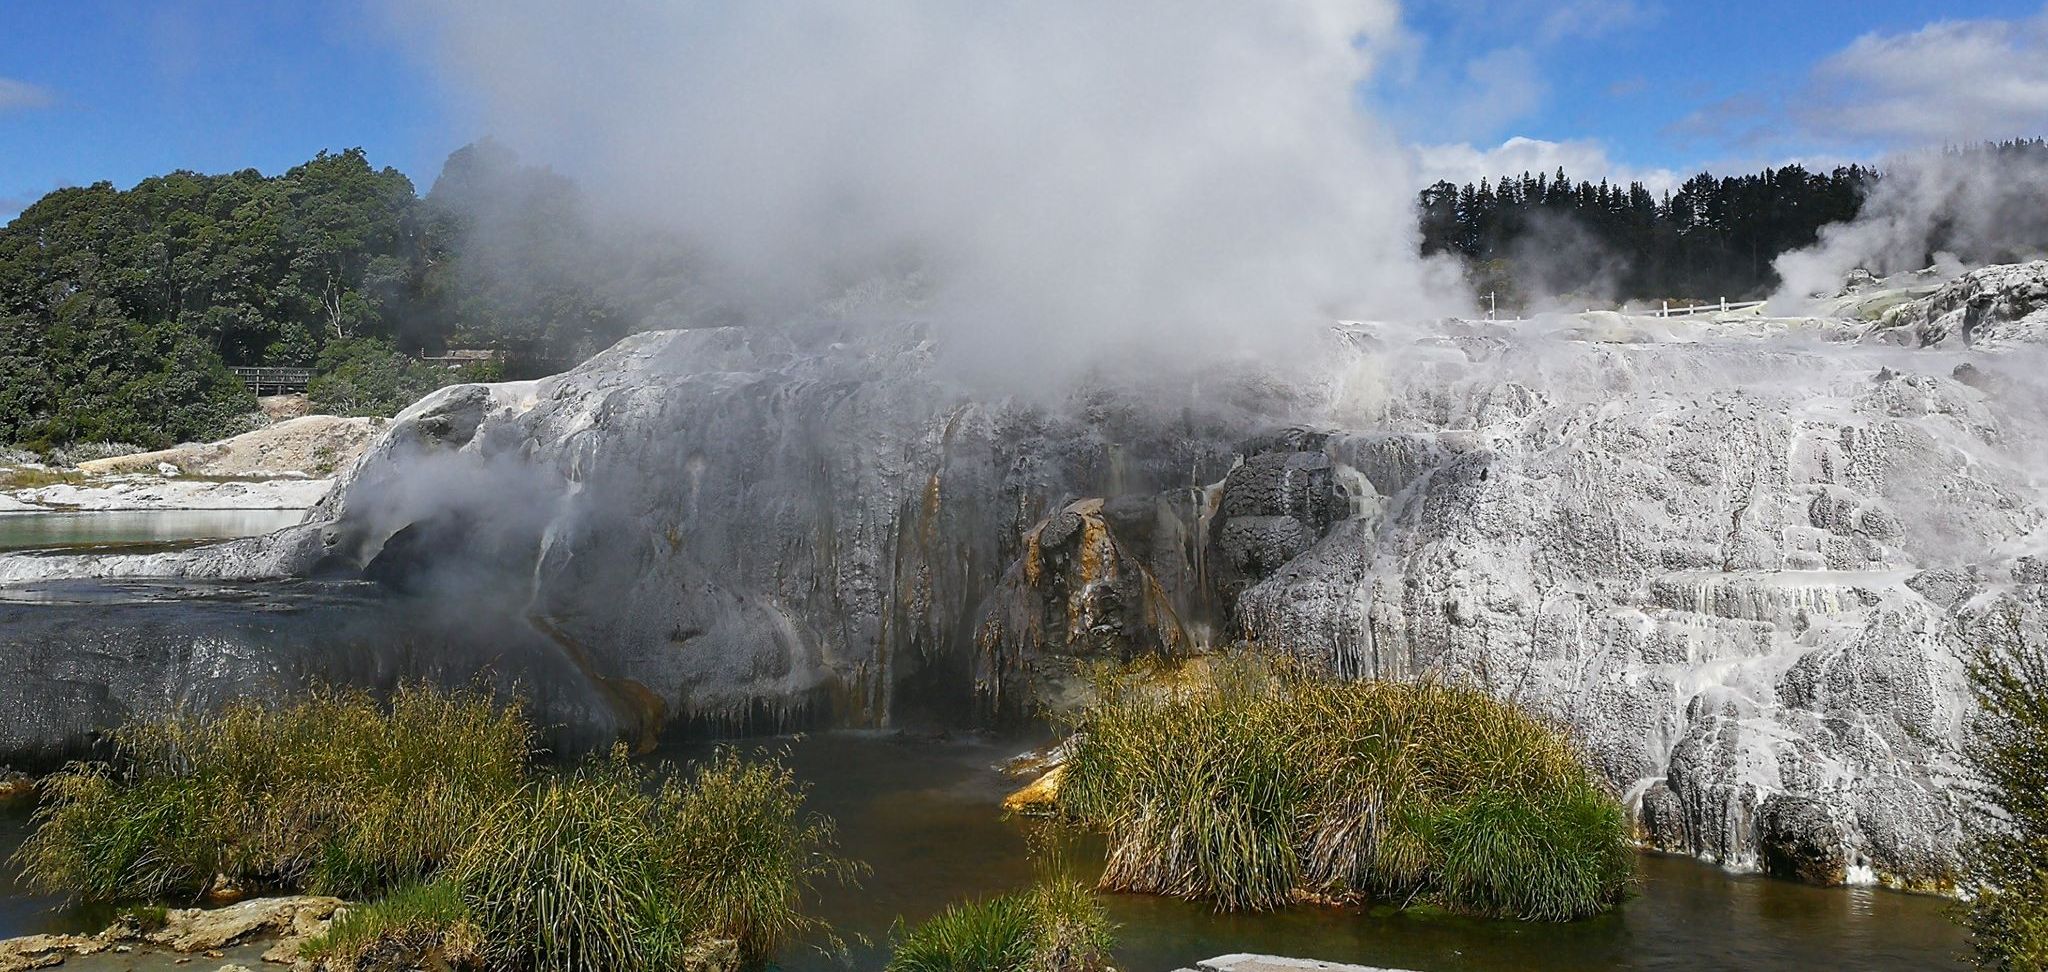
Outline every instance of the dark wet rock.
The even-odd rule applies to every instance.
[[[1225,480],[1221,512],[1224,519],[1253,516],[1284,516],[1296,519],[1317,533],[1348,510],[1342,491],[1334,481],[1332,463],[1327,453],[1315,452],[1268,453],[1252,457],[1231,470]]]
[[[1679,799],[1667,782],[1660,780],[1651,784],[1642,794],[1638,812],[1638,838],[1647,847],[1664,853],[1689,853],[1692,845],[1686,834],[1686,814]]]
[[[1189,612],[1188,590],[1171,588],[1163,579],[1190,575],[1179,548],[1166,548],[1163,560],[1148,559],[1147,547],[1130,542],[1139,538],[1116,529],[1102,501],[1085,500],[1054,514],[1023,536],[1023,550],[988,598],[976,631],[977,659],[974,681],[984,702],[999,713],[1013,714],[1062,693],[1049,684],[1073,675],[1080,660],[1127,660],[1138,655],[1179,656],[1194,646],[1183,617]]]
[[[1762,852],[1763,870],[1772,876],[1825,886],[1840,885],[1846,881],[1848,862],[1843,829],[1833,818],[1827,806],[1819,800],[1776,794],[1766,799],[1760,808],[1758,841]]]

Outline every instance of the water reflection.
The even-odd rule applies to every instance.
[[[1614,914],[1570,925],[1491,921],[1418,911],[1299,908],[1265,915],[1217,915],[1201,904],[1123,894],[1107,898],[1108,910],[1121,927],[1118,966],[1130,972],[1166,972],[1221,953],[1255,951],[1436,972],[1676,969],[1806,970],[1818,967],[1889,970],[1961,968],[1962,937],[1938,899],[1867,889],[1823,889],[1729,874],[1689,859],[1645,855],[1640,861],[1640,892]],[[1023,826],[1002,820],[998,801],[1011,783],[988,767],[1019,747],[982,740],[910,741],[883,735],[837,733],[806,738],[789,750],[799,777],[814,783],[813,803],[838,819],[846,848],[874,868],[859,890],[828,890],[820,906],[841,930],[875,940],[851,956],[853,968],[880,968],[889,925],[899,915],[915,922],[954,900],[1014,890],[1032,879]],[[848,967],[845,961],[805,952],[784,957],[783,968],[811,972]],[[1070,866],[1100,865],[1100,848],[1070,849]]]
[[[159,545],[187,541],[221,539],[259,535],[301,522],[304,510],[189,510],[185,511],[122,511],[0,514],[0,551]]]
[[[1299,908],[1263,915],[1217,915],[1200,905],[1145,896],[1109,895],[1106,905],[1119,928],[1118,967],[1130,972],[1166,972],[1221,953],[1256,951],[1434,972],[1742,969],[1763,972],[1837,968],[1884,970],[1959,969],[1964,942],[1941,900],[1868,889],[1823,889],[1731,875],[1687,859],[1646,855],[1640,861],[1640,892],[1615,913],[1570,925],[1488,921],[1418,911]],[[956,900],[1015,890],[1033,879],[1025,826],[1002,819],[999,802],[1010,782],[989,766],[1020,747],[978,738],[915,740],[885,734],[831,733],[765,744],[786,751],[798,777],[813,784],[812,806],[837,818],[844,848],[874,869],[858,888],[826,888],[818,907],[852,945],[848,955],[794,948],[779,964],[789,972],[881,968],[890,928],[898,915],[915,922]],[[0,937],[54,930],[90,930],[104,923],[103,916],[64,911],[53,899],[24,896],[9,873],[0,883]],[[19,817],[0,817],[0,854],[10,854],[22,835]],[[1069,864],[1079,869],[1100,860],[1099,846],[1068,849]],[[677,761],[703,755],[709,747],[691,746],[662,754]]]

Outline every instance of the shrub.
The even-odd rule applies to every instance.
[[[313,406],[326,413],[348,416],[392,416],[441,386],[468,382],[496,380],[499,370],[496,364],[489,361],[457,370],[430,365],[400,352],[387,342],[372,338],[332,340],[320,353],[308,386],[308,398]]]
[[[1114,939],[1109,922],[1086,888],[1070,882],[1053,882],[1027,892],[954,905],[898,939],[888,972],[1089,972],[1103,968]]]
[[[409,885],[372,904],[345,908],[323,932],[306,940],[300,947],[300,956],[330,970],[381,970],[481,968],[480,943],[459,890],[449,881]]]
[[[1351,682],[1317,677],[1282,662],[1245,655],[1206,660],[1175,670],[1139,667],[1098,673],[1095,702],[1078,714],[1076,744],[1062,774],[1056,809],[1071,822],[1103,831],[1111,843],[1103,887],[1213,901],[1223,911],[1282,907],[1302,892],[1339,897],[1428,897],[1450,908],[1489,915],[1563,921],[1604,911],[1624,895],[1633,871],[1626,814],[1563,737],[1532,718],[1477,691],[1436,683]]]
[[[1969,821],[1972,845],[1964,857],[1966,876],[1975,893],[1964,918],[1980,968],[2026,972],[2048,971],[2048,660],[2034,644],[1984,644],[1968,657],[1970,679],[1981,703],[1965,758],[1980,780],[1980,807]]]
[[[361,691],[321,691],[285,707],[238,701],[209,716],[177,715],[116,730],[111,761],[73,765],[46,780],[34,832],[17,854],[30,884],[42,890],[101,900],[198,894],[220,874],[239,886],[303,889],[349,896],[370,894],[424,878],[458,849],[483,811],[517,790],[527,770],[533,730],[517,711],[500,709],[483,695],[401,688],[385,706]]]

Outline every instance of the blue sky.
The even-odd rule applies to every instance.
[[[1728,170],[1782,161],[1860,159],[1923,142],[2048,133],[2048,9],[2038,0],[1929,3],[1924,0],[1718,0],[1412,0],[1403,8],[1406,30],[1365,101],[1420,153],[1425,169],[1452,176],[1559,163],[1585,174],[1663,180],[1708,166]],[[475,115],[416,58],[380,0],[176,3],[93,0],[0,0],[0,219],[52,187],[106,179],[122,186],[170,169],[279,171],[321,150],[363,145],[374,161],[402,168],[425,188],[448,151],[484,133]]]

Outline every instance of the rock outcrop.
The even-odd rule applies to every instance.
[[[854,725],[1004,711],[1056,684],[1077,658],[1191,650],[1225,639],[1256,640],[1347,676],[1458,678],[1564,725],[1633,808],[1646,844],[1822,882],[1868,878],[1939,889],[1954,871],[1960,811],[1954,752],[1970,709],[1958,649],[1986,637],[2041,644],[2048,624],[2036,456],[2048,445],[2026,294],[2035,268],[1972,275],[1997,294],[1967,342],[1888,340],[1909,313],[1944,321],[1966,278],[1880,324],[1697,320],[1350,326],[1297,372],[1219,367],[1198,376],[1113,374],[1040,402],[984,398],[946,377],[921,329],[819,327],[643,333],[556,379],[440,390],[402,415],[302,526],[275,536],[148,558],[0,560],[0,577],[367,578],[407,606],[444,606],[407,658],[448,650],[467,626],[518,649],[497,659],[554,689],[548,718],[627,731],[811,719]]]
[[[2048,260],[2028,263],[1991,266],[1975,270],[1943,285],[1928,298],[1903,304],[1886,312],[1875,335],[1881,339],[1924,346],[2029,343],[2038,344],[2048,341]]]
[[[220,959],[222,949],[259,940],[275,940],[271,952],[277,962],[293,964],[299,944],[326,930],[345,902],[325,896],[298,895],[252,899],[216,909],[171,909],[164,913],[162,924],[144,928],[124,919],[93,936],[61,934],[34,935],[0,941],[0,972],[45,968],[62,964],[68,957],[99,955],[105,953],[174,953],[178,964],[188,963],[194,954]]]
[[[178,446],[174,448],[81,462],[78,470],[92,476],[156,472],[167,466],[184,475],[232,477],[302,476],[323,479],[351,466],[372,443],[386,424],[383,419],[301,414],[218,442]]]

